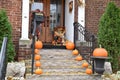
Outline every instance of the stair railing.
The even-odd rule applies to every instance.
[[[32,65],[31,74],[35,73],[33,72],[34,68],[34,55],[35,43],[36,30],[36,19],[34,17],[33,24],[34,28],[33,26],[32,39],[32,44],[31,45],[32,51],[31,55],[32,53],[32,64],[31,67]]]
[[[87,44],[82,43],[80,43],[82,44],[76,47],[79,51],[80,53],[83,57],[85,59],[91,64],[91,60],[90,56],[91,56],[93,51],[96,46],[97,48],[97,38],[95,34],[94,36],[94,34],[90,32],[84,27],[79,23],[77,22],[75,22],[73,23],[74,27],[74,38],[75,42],[74,40],[75,45],[77,45],[76,42],[78,39],[79,38],[83,38],[83,37],[79,36],[80,33],[82,36],[84,36],[85,43]],[[87,48],[86,46],[87,45]]]
[[[4,37],[3,40],[0,53],[0,80],[5,80],[6,69],[7,65],[6,55],[7,41],[7,37]]]

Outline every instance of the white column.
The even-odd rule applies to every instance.
[[[83,0],[84,5],[83,6],[79,6],[78,9],[78,21],[84,28],[85,26],[85,0]],[[81,37],[78,37],[80,41],[84,41],[82,42],[86,41],[84,39],[84,35],[82,35],[81,33],[77,34]]]
[[[22,26],[21,39],[19,40],[29,40],[28,36],[29,22],[29,0],[22,0]]]

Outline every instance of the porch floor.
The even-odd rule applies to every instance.
[[[92,80],[102,80],[100,76],[98,75],[87,75],[85,72],[86,68],[83,68],[81,67],[82,63],[86,60],[79,61],[75,61],[75,57],[77,56],[72,55],[72,50],[60,49],[41,49],[39,54],[41,55],[41,60],[40,58],[41,66],[40,68],[43,70],[43,74],[39,75],[33,74],[32,76],[31,71],[31,60],[26,60],[26,64],[30,64],[28,65],[26,65],[26,80],[89,80],[87,79]],[[35,67],[34,70],[36,69]]]

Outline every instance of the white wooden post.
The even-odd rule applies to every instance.
[[[79,6],[78,9],[78,21],[84,28],[85,26],[85,0],[83,0],[84,5],[83,6]],[[84,35],[81,34],[81,33],[77,34],[81,37],[78,37],[79,40],[84,42],[85,40],[84,39]]]
[[[29,40],[28,36],[29,22],[29,0],[22,0],[22,26],[21,39],[19,40]]]

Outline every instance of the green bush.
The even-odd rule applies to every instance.
[[[110,62],[111,60],[112,67],[114,72],[115,71],[120,70],[120,9],[116,6],[114,2],[109,2],[104,13],[101,17],[99,24],[98,37],[98,43],[102,45],[103,49],[104,48],[108,51],[109,55],[110,58],[111,56]]]
[[[12,27],[9,21],[8,22],[8,18],[6,14],[6,11],[2,9],[1,11],[0,9],[0,48],[1,50],[2,40],[3,42],[3,37],[8,37],[7,51],[7,61],[9,62],[14,61],[15,51],[13,46],[12,37]]]

